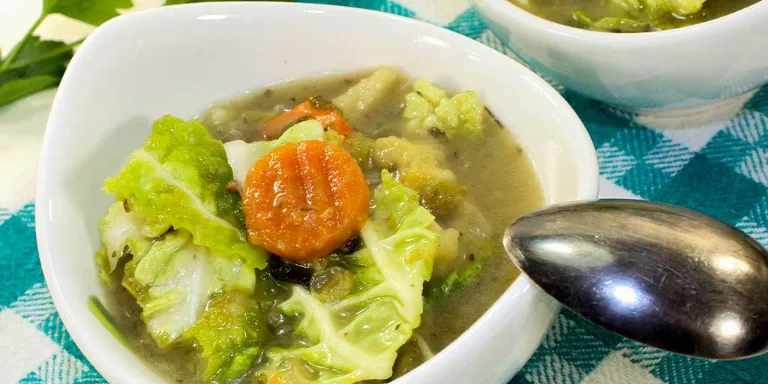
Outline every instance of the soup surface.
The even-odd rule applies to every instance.
[[[565,25],[605,32],[645,32],[677,28],[712,20],[739,10],[757,2],[759,0],[509,0],[513,3],[543,18]]]
[[[100,223],[104,248],[97,256],[109,294],[108,306],[121,337],[154,368],[173,382],[325,383],[387,382],[408,372],[447,346],[481,316],[519,274],[503,252],[500,237],[512,220],[544,204],[540,184],[523,149],[480,103],[473,91],[451,96],[423,80],[413,81],[391,67],[374,71],[297,80],[257,90],[236,99],[213,104],[198,119],[206,129],[195,131],[190,126],[200,124],[167,117],[155,123],[152,136],[117,177],[107,180],[105,188],[119,199]],[[183,211],[186,203],[217,213],[213,220],[232,222],[246,233],[251,249],[235,240],[223,247],[206,237],[213,232],[218,240],[228,236],[203,216]],[[327,178],[332,202],[322,206],[323,184],[314,181]],[[290,195],[298,188],[303,205],[294,211]],[[228,175],[224,184],[205,185],[219,174]],[[227,207],[244,212],[244,217],[226,217]],[[363,196],[363,214],[350,207]],[[186,141],[190,148],[173,150],[174,143]],[[177,177],[166,186],[158,178]],[[156,169],[160,176],[147,176],[148,169]],[[178,195],[177,186],[193,197]],[[142,239],[125,239],[133,233]]]

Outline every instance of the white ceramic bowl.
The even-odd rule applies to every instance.
[[[492,30],[522,59],[539,72],[584,95],[645,115],[689,117],[697,116],[705,120],[728,119],[758,87],[768,81],[768,1],[762,1],[742,10],[715,20],[674,30],[632,34],[622,34],[588,31],[554,23],[529,13],[505,0],[473,0],[473,5]]]
[[[87,309],[87,297],[104,294],[92,256],[99,246],[97,222],[112,200],[100,190],[104,179],[120,170],[131,151],[141,146],[150,130],[150,122],[167,113],[191,119],[212,101],[236,96],[248,90],[294,78],[325,73],[353,71],[387,64],[399,66],[413,76],[420,75],[453,89],[474,89],[527,150],[541,179],[548,203],[597,198],[598,177],[596,156],[589,137],[577,116],[556,91],[527,69],[495,51],[460,35],[420,22],[376,12],[328,6],[274,3],[215,3],[163,8],[120,17],[103,25],[90,36],[72,60],[55,99],[44,140],[37,196],[37,232],[41,262],[55,305],[74,340],[97,369],[112,383],[145,383],[161,381],[143,361],[116,341]],[[526,278],[520,278],[474,326],[433,359],[396,383],[501,383],[518,371],[538,346],[559,307]]]

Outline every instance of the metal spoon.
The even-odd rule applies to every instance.
[[[768,253],[752,238],[725,223],[688,209],[643,201],[627,200],[603,200],[599,201],[552,206],[520,218],[507,229],[504,238],[504,245],[513,262],[547,293],[581,316],[607,329],[634,340],[675,353],[714,359],[734,359],[756,355],[768,350]]]

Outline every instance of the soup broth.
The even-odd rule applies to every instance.
[[[635,0],[509,0],[513,3],[538,16],[558,23],[575,27],[605,32],[645,32],[678,28],[712,20],[737,11],[757,2],[757,0]]]
[[[527,154],[511,134],[498,123],[489,112],[483,111],[481,134],[471,139],[454,140],[433,128],[429,135],[413,141],[424,145],[419,151],[435,151],[441,155],[440,166],[450,170],[465,189],[461,204],[444,208],[441,200],[436,203],[425,201],[440,228],[455,230],[457,237],[456,257],[444,260],[436,259],[431,279],[424,286],[424,309],[420,325],[407,343],[400,347],[391,378],[379,381],[385,382],[403,375],[447,346],[476,321],[510,285],[519,273],[503,252],[501,238],[506,226],[520,216],[544,205],[542,189]],[[309,98],[336,100],[353,86],[369,76],[371,71],[351,74],[327,76],[287,82],[253,91],[239,98],[215,103],[201,115],[200,120],[212,135],[223,142],[237,141],[252,142],[265,140],[265,128],[275,116],[283,114]],[[172,383],[201,383],[200,374],[202,362],[194,342],[160,348],[148,332],[135,298],[120,284],[111,287],[109,305],[120,328],[133,348]],[[372,191],[380,184],[383,169],[398,170],[376,163],[376,156],[385,154],[376,152],[380,139],[402,137],[408,123],[403,117],[406,95],[414,91],[414,82],[399,74],[387,95],[378,100],[376,106],[361,113],[345,113],[345,117],[356,132],[375,144],[369,157],[356,157]],[[261,276],[271,288],[269,302],[278,302],[288,297],[291,284],[276,274],[276,268],[284,268],[282,262],[270,262],[269,274]],[[308,267],[315,274],[345,265],[344,255],[332,256],[328,262],[316,262]],[[259,382],[252,371],[242,377],[242,382]],[[269,357],[265,354],[256,361],[255,369]],[[277,336],[266,345],[280,345],[281,339]],[[344,147],[354,155],[357,150]],[[116,280],[124,280],[119,271]]]

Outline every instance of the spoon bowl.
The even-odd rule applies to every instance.
[[[600,201],[552,206],[520,218],[507,229],[504,238],[504,247],[514,263],[547,293],[578,314],[600,326],[631,339],[675,353],[711,359],[732,359],[748,357],[764,352],[768,346],[768,254],[763,247],[747,235],[730,225],[689,209],[637,200],[600,200]]]

